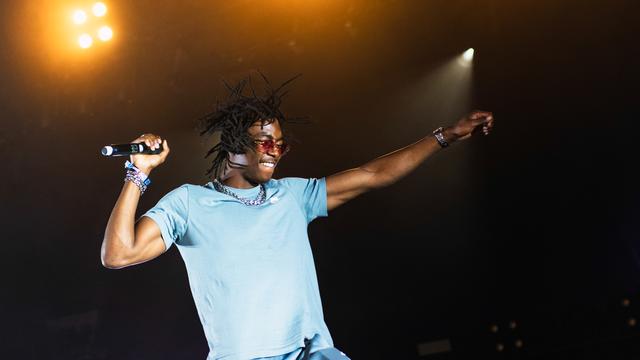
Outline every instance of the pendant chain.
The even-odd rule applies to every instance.
[[[258,194],[255,199],[249,199],[241,197],[228,189],[228,187],[221,183],[218,179],[214,179],[212,183],[215,189],[220,192],[228,195],[236,199],[245,205],[250,206],[258,206],[262,204],[266,201],[266,192],[264,184],[260,184],[260,190]]]

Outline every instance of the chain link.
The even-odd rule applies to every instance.
[[[220,192],[228,195],[236,199],[245,205],[250,206],[258,206],[262,204],[266,201],[266,191],[264,185],[260,183],[260,191],[255,199],[249,199],[241,197],[230,190],[225,185],[218,181],[218,179],[214,179],[212,183],[215,189]]]

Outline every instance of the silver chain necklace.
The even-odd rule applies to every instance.
[[[218,179],[214,179],[212,183],[215,189],[220,192],[231,196],[239,201],[245,205],[250,206],[258,206],[262,204],[266,201],[266,191],[264,185],[260,183],[260,191],[255,199],[249,199],[241,197],[228,189],[228,187],[221,183]]]

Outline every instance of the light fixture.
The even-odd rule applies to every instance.
[[[85,34],[80,35],[78,39],[78,43],[80,47],[84,49],[88,48],[92,46],[93,41],[92,37],[88,34],[84,33]]]
[[[93,5],[92,10],[93,14],[97,17],[101,17],[107,14],[107,8],[105,4],[101,2],[98,2]]]
[[[113,35],[113,33],[112,29],[108,26],[105,25],[105,26],[100,27],[98,30],[98,38],[103,41],[107,41],[111,39]]]
[[[75,24],[80,25],[86,22],[87,18],[87,15],[85,11],[81,10],[75,10],[72,15],[72,19]]]
[[[77,35],[77,44],[83,49],[90,48],[94,43],[94,39],[106,42],[112,39],[114,34],[113,30],[103,19],[107,14],[107,5],[103,2],[95,2],[90,8],[78,9],[74,10],[71,15],[72,21],[79,29]]]
[[[469,48],[464,52],[462,56],[464,60],[469,62],[473,60],[475,50],[473,48]]]

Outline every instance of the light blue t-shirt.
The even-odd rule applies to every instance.
[[[278,180],[273,179],[264,184],[267,194],[265,203],[259,206],[247,206],[230,196],[216,191],[211,182],[203,186],[186,184],[168,193],[151,209],[143,215],[153,219],[159,226],[167,249],[175,243],[186,265],[191,290],[210,350],[208,359],[243,360],[284,354],[304,345],[304,338],[310,339],[317,335],[316,349],[332,347],[333,343],[324,319],[314,263],[307,233],[307,225],[318,216],[327,216],[326,179],[283,178]],[[248,189],[231,189],[240,197],[253,199],[258,195],[259,187]]]

